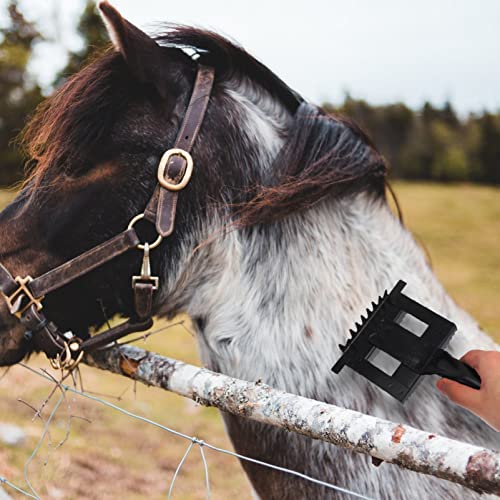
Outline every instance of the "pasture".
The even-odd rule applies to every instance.
[[[71,397],[61,407],[51,427],[52,450],[47,445],[47,440],[29,466],[29,479],[42,498],[60,499],[165,498],[173,474],[188,445],[186,441],[145,423],[139,422],[96,403]],[[471,313],[496,340],[500,342],[500,283],[497,276],[500,263],[498,240],[500,232],[500,189],[481,186],[396,183],[395,189],[401,203],[405,222],[429,251],[435,272],[459,305]],[[224,448],[231,448],[217,411],[211,408],[200,407],[175,395],[134,384],[120,377],[90,369],[84,366],[82,370],[84,390],[95,393],[122,407],[160,423]],[[17,365],[0,377],[1,421],[21,426],[27,434],[24,444],[14,447],[0,445],[0,473],[20,486],[24,484],[23,467],[37,443],[43,427],[40,420],[32,421],[33,411],[19,399],[37,408],[51,390],[49,384]],[[236,459],[206,450],[213,498],[250,498],[248,483]],[[139,342],[139,346],[179,359],[199,364],[187,317],[185,323]],[[194,499],[204,498],[204,471],[198,450],[194,447],[177,480],[173,498]],[[58,450],[54,449],[67,433],[68,412],[72,415],[70,437]],[[31,358],[30,364],[35,367],[48,367],[45,356]],[[13,193],[3,192],[0,199],[2,207],[12,198]],[[338,353],[331,353],[333,363]]]

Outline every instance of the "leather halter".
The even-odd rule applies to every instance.
[[[153,296],[159,285],[159,277],[151,276],[149,254],[162,240],[173,232],[174,228],[178,194],[189,182],[193,168],[193,160],[190,153],[204,119],[214,81],[214,68],[199,65],[192,94],[173,148],[165,152],[158,167],[158,184],[144,212],[134,217],[125,231],[36,278],[18,276],[14,278],[0,262],[0,291],[7,303],[10,313],[16,316],[31,334],[35,346],[46,354],[56,368],[73,369],[83,357],[84,352],[104,347],[129,333],[148,330],[152,325]],[[143,261],[140,274],[132,277],[132,286],[134,293],[135,315],[125,322],[102,333],[83,341],[71,332],[61,332],[57,326],[46,318],[42,312],[44,295],[62,287],[120,255],[134,248],[143,251]],[[152,243],[141,243],[133,225],[142,218],[154,223],[159,237]]]

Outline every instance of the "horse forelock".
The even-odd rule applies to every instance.
[[[126,67],[121,57],[109,49],[75,75],[67,80],[54,94],[40,105],[20,136],[20,142],[28,159],[29,175],[24,185],[34,188],[38,187],[42,178],[49,172],[57,173],[77,171],[102,147],[103,140],[110,131],[120,107],[129,100],[129,88],[120,77],[126,75]]]

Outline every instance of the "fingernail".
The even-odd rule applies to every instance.
[[[445,379],[440,379],[436,384],[438,390],[442,392],[443,392],[445,383],[444,380]]]

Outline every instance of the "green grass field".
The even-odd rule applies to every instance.
[[[165,498],[173,473],[188,445],[186,441],[93,402],[69,395],[60,408],[50,428],[52,449],[45,442],[28,468],[29,479],[42,498],[59,499],[114,499]],[[493,337],[500,341],[500,283],[498,279],[500,260],[498,237],[500,233],[500,189],[465,185],[456,186],[398,183],[395,188],[401,202],[406,223],[429,250],[435,271],[457,302],[472,314]],[[222,447],[230,448],[217,410],[197,406],[192,402],[166,392],[134,384],[120,377],[90,369],[84,366],[82,370],[85,390],[107,395],[106,399],[122,407],[170,427]],[[23,469],[43,430],[40,420],[32,421],[33,411],[25,403],[38,407],[50,391],[50,385],[21,367],[14,367],[0,378],[1,421],[20,425],[28,435],[23,445],[16,447],[0,445],[0,474],[25,488]],[[213,498],[251,499],[248,484],[236,459],[206,450]],[[178,326],[138,344],[148,349],[193,363],[199,363],[194,340],[186,317],[185,327]],[[204,471],[198,450],[193,448],[176,482],[173,499],[204,499]],[[62,447],[55,449],[58,442],[64,438],[68,427],[68,414],[72,415],[70,436]],[[48,363],[42,356],[31,359],[30,366],[48,368]],[[0,203],[5,204],[12,197],[12,193],[1,193]],[[4,486],[16,498],[16,494]]]

